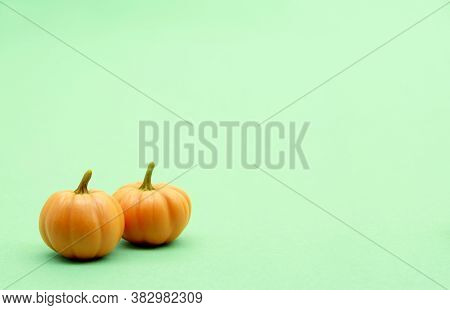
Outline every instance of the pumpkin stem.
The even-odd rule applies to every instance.
[[[150,165],[149,163],[142,185],[138,188],[145,191],[150,190],[154,190],[154,188],[151,183],[151,179],[153,171],[155,167],[155,163],[154,162],[150,162]]]
[[[84,175],[78,187],[74,192],[76,193],[74,194],[85,194],[89,192],[87,188],[87,186],[90,180],[92,175],[92,171],[90,170],[88,170]]]

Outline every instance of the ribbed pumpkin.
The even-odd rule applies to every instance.
[[[149,165],[143,182],[139,182],[131,183],[122,187],[113,194],[121,206],[124,212],[125,222],[125,228],[123,238],[132,243],[144,245],[159,245],[171,242],[179,236],[188,223],[191,215],[191,204],[190,199],[184,191],[172,185],[163,183],[155,184],[151,184],[151,178],[155,165],[152,161]]]
[[[96,190],[88,190],[87,186],[93,172],[89,170],[85,174],[77,189],[73,191],[68,190],[55,193],[49,197],[42,210],[40,215],[39,224],[40,233],[44,241],[51,249],[68,258],[86,260],[101,257],[111,252],[120,240],[124,229],[124,219],[121,207],[114,198],[102,191]]]

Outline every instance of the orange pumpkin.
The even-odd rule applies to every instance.
[[[53,250],[66,257],[76,259],[91,259],[104,256],[112,251],[120,240],[124,229],[124,219],[121,207],[114,198],[102,191],[96,190],[88,190],[87,185],[92,175],[92,171],[88,170],[85,174],[77,189],[73,191],[68,190],[55,193],[49,197],[42,210],[40,215],[39,224],[40,233],[45,243]]]
[[[122,187],[113,195],[121,205],[125,216],[125,228],[123,238],[132,243],[147,245],[159,245],[171,242],[179,236],[188,223],[191,215],[191,203],[187,194],[182,190],[172,185],[163,183],[155,184],[151,184],[151,177],[155,165],[152,161],[149,165],[143,182],[139,182],[131,183]]]

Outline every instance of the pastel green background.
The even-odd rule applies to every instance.
[[[205,120],[261,121],[441,5],[443,0],[402,1],[166,1],[6,1],[8,4],[195,124]],[[443,285],[450,286],[450,196],[449,192],[450,72],[450,5],[273,119],[311,123],[303,145],[311,170],[282,168],[268,171]],[[9,288],[14,289],[441,289],[438,285],[257,170],[219,166],[215,169],[195,168],[174,183],[189,192],[193,202],[192,220],[180,239],[168,246],[155,249],[137,249],[122,241],[111,255],[91,263],[74,263],[57,257]],[[112,193],[123,183],[140,180],[145,172],[138,164],[138,125],[140,120],[174,121],[178,119],[22,18],[0,3],[0,9],[1,197],[0,286],[4,287],[54,255],[40,239],[37,220],[44,201],[54,191],[75,188],[83,172],[90,167],[94,172],[91,186]],[[155,170],[155,180],[168,181],[184,171],[173,166]],[[218,140],[219,147],[224,147],[226,141]]]

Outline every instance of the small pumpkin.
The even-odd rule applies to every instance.
[[[96,190],[88,190],[87,186],[93,172],[89,169],[84,175],[77,189],[73,191],[68,190],[55,193],[49,197],[41,212],[39,222],[39,227],[41,235],[44,241],[49,247],[63,256],[69,258],[86,260],[101,257],[111,252],[119,242],[123,233],[124,227],[124,219],[121,207],[114,198],[102,191]]]
[[[123,238],[132,243],[144,245],[159,245],[171,242],[177,238],[188,224],[191,214],[191,201],[187,194],[179,188],[172,185],[163,183],[155,184],[151,184],[151,178],[155,165],[152,161],[149,165],[143,182],[138,182],[127,184],[116,191],[113,195],[117,200],[123,209],[125,220],[125,228]]]

